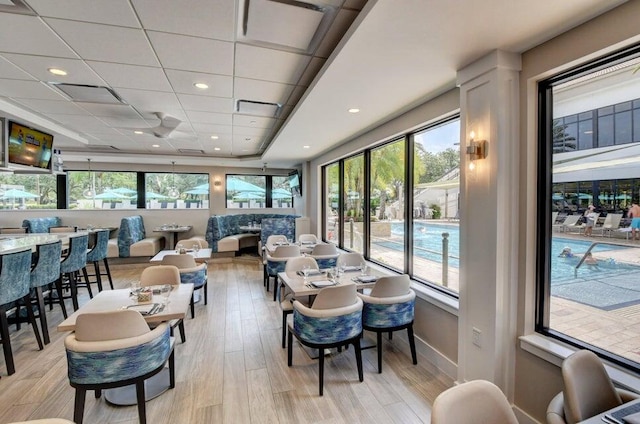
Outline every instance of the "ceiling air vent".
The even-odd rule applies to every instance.
[[[236,111],[241,114],[254,115],[268,117],[277,117],[281,109],[281,105],[277,103],[272,103],[255,101],[247,100],[237,100],[237,106]]]
[[[122,104],[126,103],[111,89],[103,86],[81,85],[77,84],[57,83],[50,83],[51,86],[59,90],[73,101],[76,102],[82,102],[108,104]]]
[[[91,144],[87,146],[89,150],[96,151],[119,151],[120,149],[114,146],[108,145],[91,145]]]
[[[182,148],[177,150],[179,151],[177,152],[190,155],[198,155],[206,153],[202,150],[198,149],[186,149]]]

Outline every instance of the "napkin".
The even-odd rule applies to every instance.
[[[318,281],[314,281],[310,283],[313,287],[318,288],[320,288],[332,286],[336,285],[336,283],[332,281],[326,280],[320,280]]]
[[[378,277],[370,275],[363,275],[365,276],[360,276],[356,277],[357,280],[363,283],[369,283],[374,282],[378,280]]]
[[[308,271],[308,276],[312,276],[324,274],[325,273],[321,271],[316,269],[312,269]],[[297,271],[297,274],[301,276],[304,276],[304,272],[302,270],[298,270],[300,271]]]
[[[344,271],[348,272],[351,271],[359,271],[361,270],[361,266],[357,265],[359,266],[344,266]]]
[[[141,315],[151,315],[156,312],[160,304],[156,303],[149,303],[147,304],[139,304],[129,305],[126,309],[135,310],[141,313]]]
[[[640,412],[638,413],[636,413],[623,417],[623,422],[627,424],[640,424]]]

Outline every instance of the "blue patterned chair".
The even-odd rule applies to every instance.
[[[140,278],[140,283],[141,287],[155,286],[162,284],[168,284],[173,286],[181,284],[180,272],[177,266],[171,265],[154,265],[146,268],[142,271]],[[169,321],[172,337],[174,328],[178,326],[182,342],[185,343],[186,339],[186,334],[183,319],[176,319]]]
[[[362,312],[363,304],[361,299],[357,297],[355,284],[345,284],[326,288],[320,290],[311,308],[305,306],[297,300],[293,302],[293,323],[288,326],[288,366],[292,366],[293,342],[293,335],[303,345],[319,350],[319,395],[323,396],[324,364],[324,349],[354,344],[359,380],[363,382],[363,373],[360,340],[362,333]]]
[[[202,288],[204,293],[204,304],[208,304],[208,287],[207,264],[203,263],[198,265],[193,256],[186,254],[170,254],[164,256],[160,265],[175,265],[179,270],[181,283],[185,284],[190,283],[194,285],[194,292],[192,295],[190,304],[191,316],[193,319],[195,315],[195,291]]]
[[[410,281],[408,275],[399,275],[382,277],[378,280],[369,295],[357,294],[364,301],[363,314],[363,326],[365,330],[374,331],[377,335],[378,373],[382,372],[382,332],[388,332],[391,339],[393,331],[407,329],[413,364],[417,364],[417,359],[413,329],[415,298],[415,292],[410,289]]]
[[[280,285],[282,317],[282,348],[286,348],[287,322],[287,316],[293,313],[293,297],[291,293],[287,294],[285,291],[286,286],[283,284]],[[298,257],[290,258],[286,263],[284,272],[294,274],[304,269],[305,265],[309,265],[309,269],[318,271],[319,269],[317,262],[313,258],[306,256],[300,256]]]
[[[244,247],[255,246],[256,240],[256,234],[243,233],[240,229],[241,226],[247,226],[252,222],[256,223],[261,226],[261,231],[259,242],[263,247],[268,236],[272,234],[284,234],[292,240],[295,236],[296,220],[299,216],[294,215],[276,214],[250,214],[217,215],[211,216],[208,221],[205,237],[213,253],[237,251]],[[277,223],[273,223],[268,219],[282,219]],[[273,232],[276,231],[284,231],[280,233]]]
[[[40,320],[44,344],[48,344],[50,340],[47,323],[43,289],[51,286],[60,276],[60,261],[62,249],[62,242],[60,240],[50,243],[36,245],[35,264],[30,271],[30,285],[35,294]],[[62,289],[58,293],[58,301],[66,317],[66,309],[62,295]]]
[[[95,243],[92,249],[87,252],[87,264],[92,263],[94,267],[94,274],[89,274],[85,266],[83,269],[83,276],[86,283],[88,285],[94,282],[97,283],[98,291],[102,291],[102,277],[103,275],[107,276],[111,289],[114,289],[113,283],[108,263],[108,247],[110,230],[107,229],[103,230],[98,230],[94,231],[95,239]],[[103,261],[105,268],[104,274],[100,269],[99,261]],[[95,277],[94,281],[90,281],[90,277]]]
[[[27,233],[48,233],[50,227],[56,227],[61,225],[61,219],[58,217],[43,217],[39,218],[34,218],[24,219],[21,226],[27,228]]]
[[[321,243],[314,246],[313,250],[310,255],[312,257],[318,262],[318,266],[322,269],[331,268],[336,266],[337,259],[339,254],[335,245],[331,243]]]
[[[74,423],[82,424],[86,394],[86,390],[96,390],[96,397],[100,397],[102,390],[136,384],[136,388],[139,422],[146,423],[145,391],[144,380],[162,371],[166,362],[169,362],[170,389],[175,387],[174,361],[173,346],[168,325],[163,323],[151,331],[140,313],[132,310],[121,310],[112,312],[86,313],[78,315],[74,332],[66,337],[65,344],[70,385],[75,388]]]
[[[160,236],[146,236],[145,229],[142,217],[141,215],[122,217],[118,237],[118,250],[120,258],[147,256],[151,257],[158,253],[163,248],[164,238]]]
[[[68,238],[69,242],[68,255],[60,262],[60,278],[57,284],[59,290],[64,282],[64,277],[66,276],[71,295],[74,311],[79,308],[77,296],[77,285],[78,281],[77,276],[80,271],[86,266],[88,243],[88,234],[82,234]],[[92,296],[90,285],[86,284],[90,297]]]
[[[286,245],[284,246],[278,246],[271,255],[268,251],[265,253],[266,269],[266,273],[267,277],[266,282],[266,290],[269,291],[269,281],[272,276],[274,279],[273,300],[276,301],[278,289],[277,278],[277,274],[284,271],[288,259],[301,256],[300,247],[296,245]]]
[[[7,372],[10,375],[15,373],[15,368],[11,346],[8,324],[6,316],[9,309],[12,309],[14,302],[22,301],[26,306],[29,322],[31,323],[40,351],[43,347],[30,300],[30,280],[31,258],[32,254],[31,249],[24,250],[0,255],[0,344],[2,342]]]

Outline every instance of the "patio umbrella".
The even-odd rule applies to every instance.
[[[261,193],[251,192],[242,192],[233,196],[234,199],[248,200],[255,199],[264,199],[265,195]]]
[[[282,188],[279,188],[272,191],[272,198],[275,199],[289,199],[293,196],[291,192],[287,190]]]
[[[265,193],[265,189],[251,183],[232,177],[226,179],[226,187],[227,191],[252,192]]]
[[[209,190],[207,187],[206,189],[202,188],[197,188],[196,186],[196,188],[186,191],[185,190],[185,194],[199,195],[204,195],[209,194]]]
[[[552,196],[552,200],[555,201],[563,200],[565,198],[562,195],[558,194],[553,194]]]
[[[145,193],[145,197],[148,201],[148,199],[164,199],[168,198],[167,196],[153,192],[147,192]]]
[[[193,190],[207,190],[208,193],[209,187],[209,183],[205,183],[197,186],[192,189]]]
[[[24,199],[28,198],[30,199],[39,197],[38,195],[27,192],[22,190],[16,189],[10,189],[5,191],[3,195],[0,198],[1,199]]]
[[[123,187],[119,187],[119,188],[108,190],[111,192],[112,192],[120,194],[127,195],[137,194],[137,192],[138,191]]]
[[[109,200],[129,199],[129,197],[123,195],[112,191],[106,191],[102,193],[94,196],[94,199]]]
[[[618,200],[627,200],[631,199],[631,197],[630,195],[622,194],[623,195],[619,195],[615,196],[615,199]]]

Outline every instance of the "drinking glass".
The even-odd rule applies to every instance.
[[[184,247],[185,246],[181,243],[178,243],[176,246],[176,251],[177,253],[181,253],[183,251]]]
[[[304,281],[307,282],[307,278],[310,270],[310,265],[306,264],[305,264],[302,269],[304,277]]]
[[[164,307],[169,304],[169,298],[172,288],[171,284],[166,284],[161,287],[161,302]]]
[[[197,255],[198,251],[199,253],[200,247],[199,243],[194,243],[192,247],[193,250]]]
[[[361,275],[363,276],[367,275],[367,265],[365,261],[361,262]]]
[[[337,283],[337,272],[335,267],[329,267],[327,271],[327,276],[328,280],[332,281],[333,283]]]
[[[141,286],[139,281],[133,281],[132,283],[131,281],[130,297],[132,297],[136,302],[138,298],[138,294],[139,294],[141,290]]]

